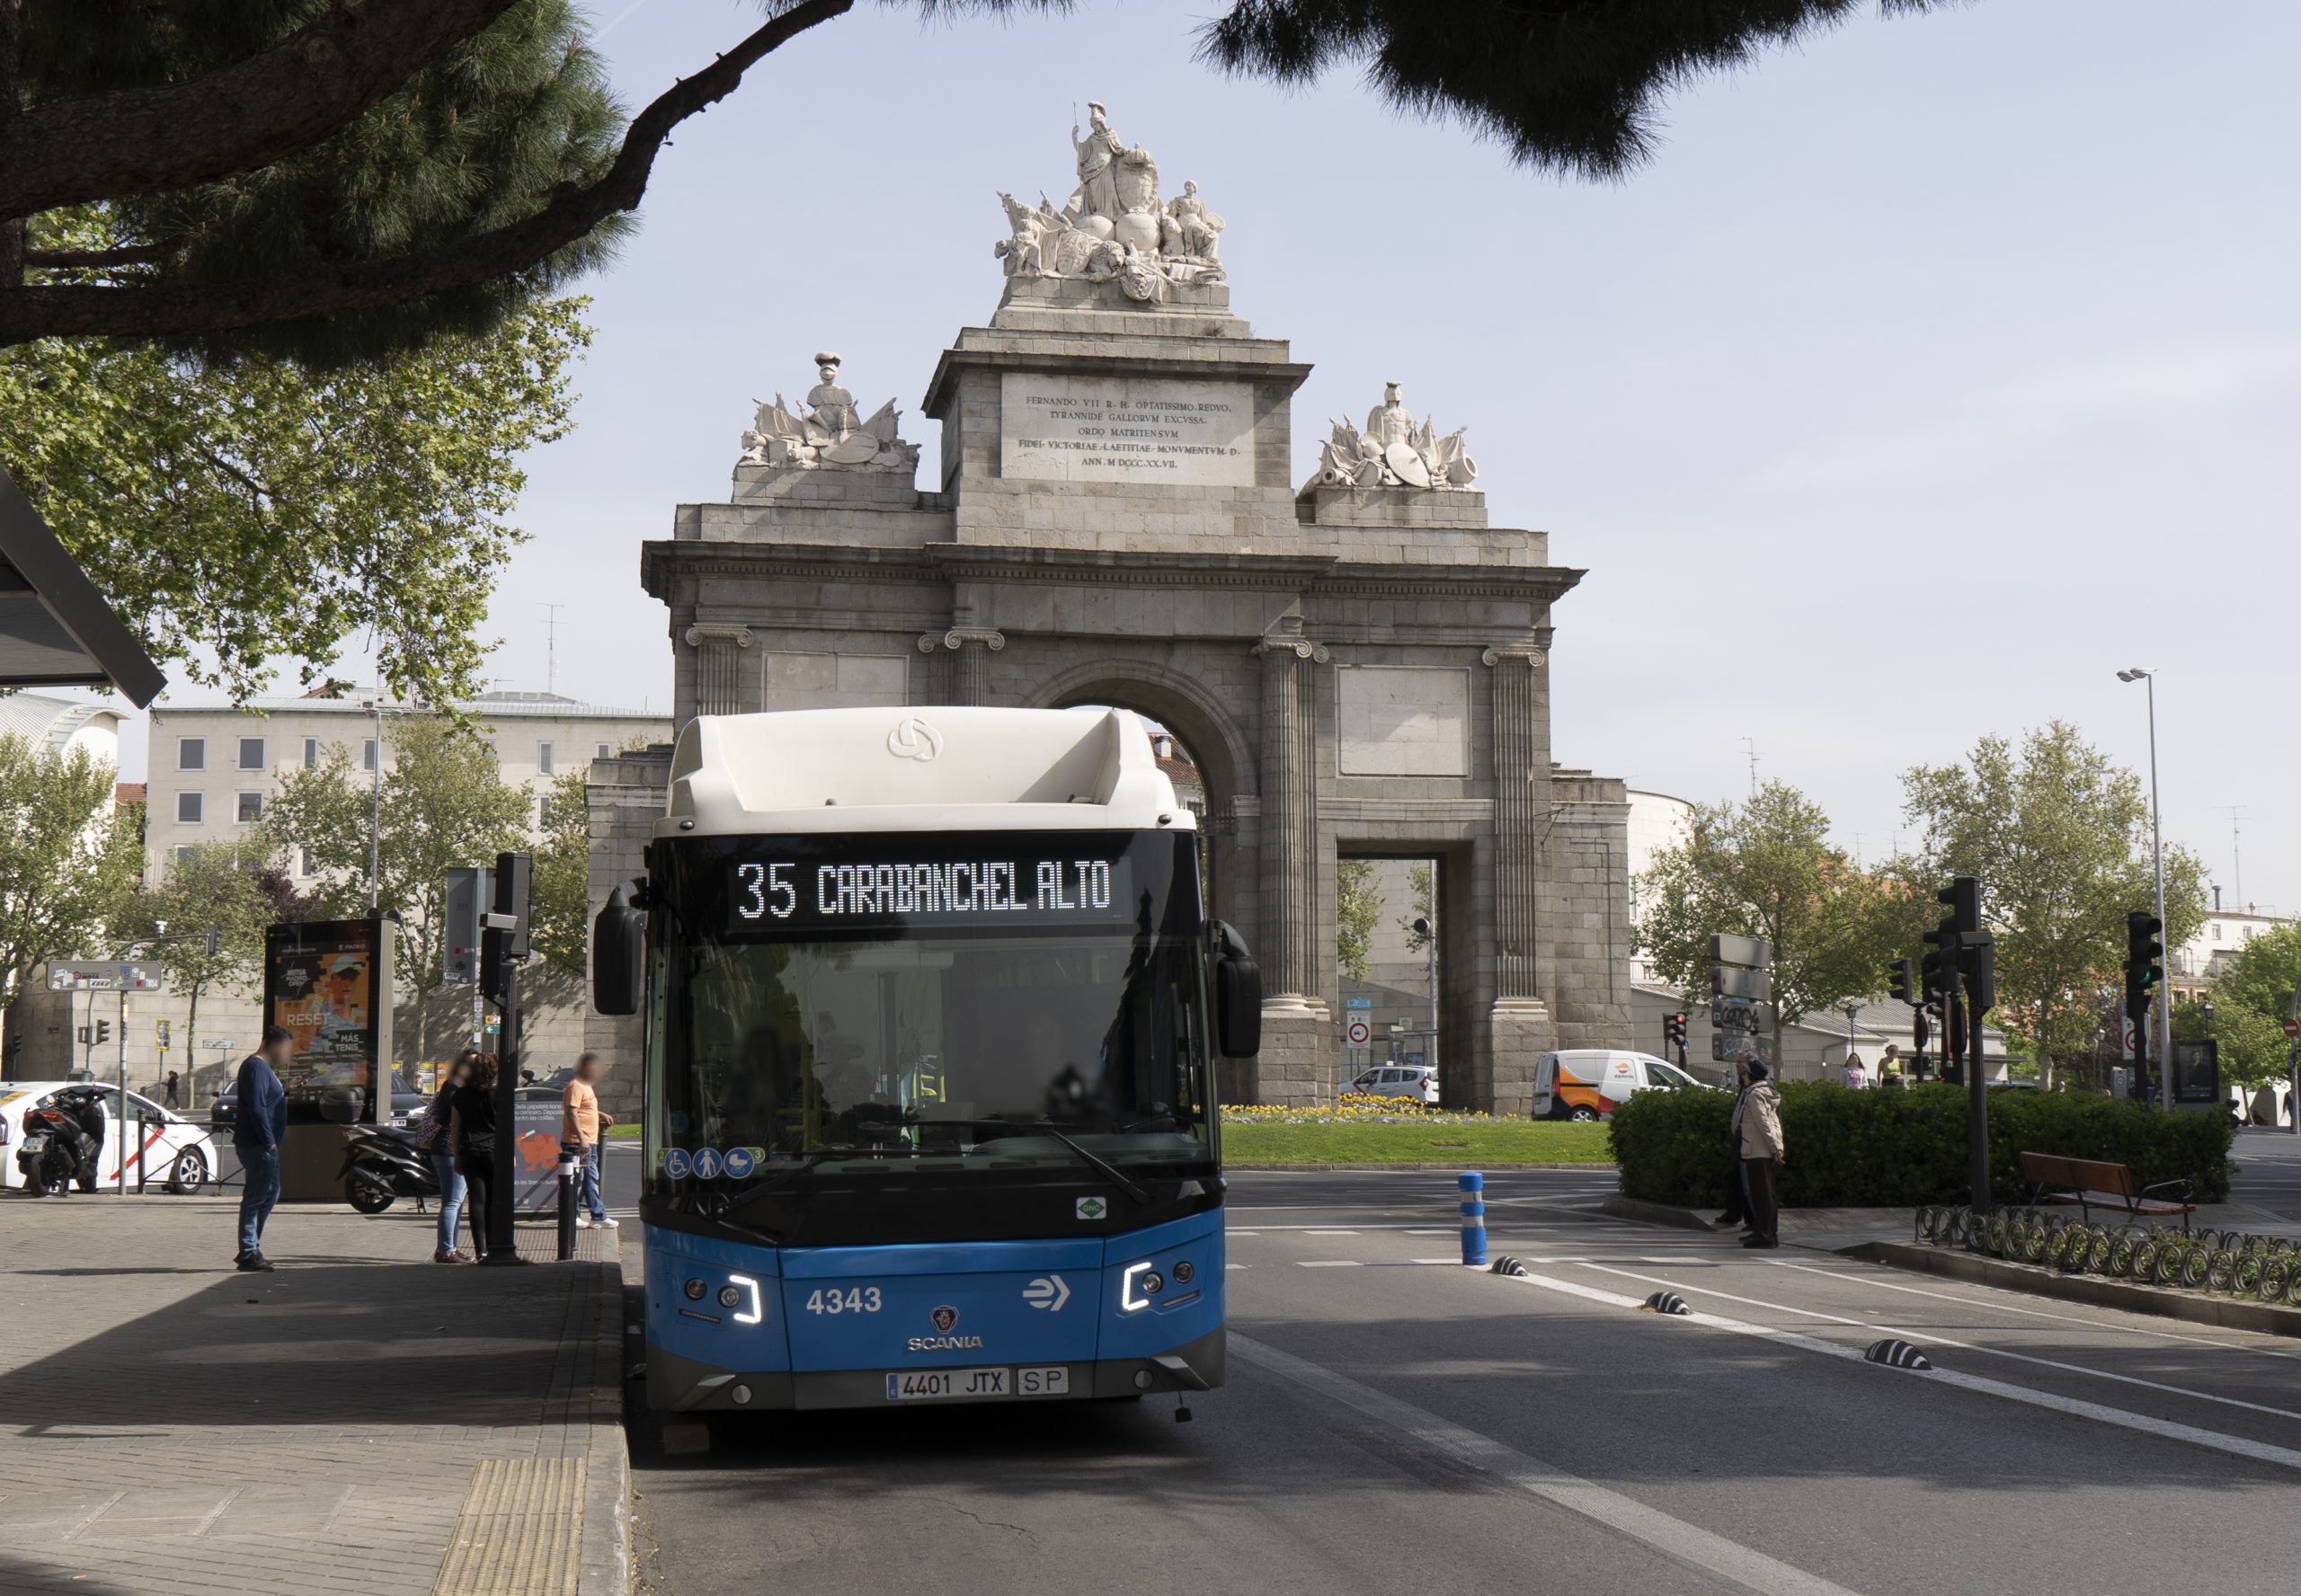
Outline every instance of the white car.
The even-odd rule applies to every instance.
[[[1431,1066],[1384,1065],[1367,1069],[1351,1082],[1345,1090],[1383,1097],[1412,1097],[1432,1106],[1439,1102],[1439,1089],[1435,1069]]]
[[[130,1091],[127,1157],[129,1185],[141,1180],[178,1193],[191,1191],[217,1177],[219,1169],[217,1149],[206,1129]],[[24,1184],[15,1161],[23,1139],[23,1120],[27,1111],[48,1105],[58,1094],[74,1086],[99,1090],[106,1121],[96,1191],[118,1189],[122,1145],[120,1089],[114,1085],[50,1080],[0,1082],[0,1189],[21,1189]]]

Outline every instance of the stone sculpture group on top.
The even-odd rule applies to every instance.
[[[1334,421],[1331,437],[1322,449],[1319,482],[1322,486],[1466,488],[1475,480],[1478,467],[1466,450],[1463,428],[1440,438],[1428,417],[1417,425],[1402,403],[1400,384],[1387,382],[1383,403],[1370,412],[1363,430],[1346,419]]]
[[[1094,283],[1115,282],[1126,298],[1145,304],[1163,301],[1169,285],[1225,281],[1218,250],[1224,219],[1204,204],[1195,182],[1185,181],[1181,195],[1161,204],[1157,163],[1143,147],[1125,145],[1111,129],[1101,103],[1089,102],[1089,128],[1084,138],[1072,128],[1078,185],[1060,209],[1043,192],[1035,208],[1000,191],[1011,234],[993,247],[1010,277],[1078,278]]]
[[[834,466],[856,469],[912,472],[918,464],[920,447],[899,439],[899,413],[891,399],[866,419],[860,417],[850,393],[837,382],[841,356],[825,350],[814,356],[820,379],[796,412],[787,406],[779,392],[771,404],[756,401],[755,427],[743,432],[741,465],[807,467]]]

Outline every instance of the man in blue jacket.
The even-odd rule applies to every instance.
[[[290,1033],[278,1025],[266,1026],[258,1050],[241,1063],[236,1080],[233,1140],[244,1176],[239,1214],[237,1267],[241,1272],[271,1272],[275,1266],[261,1251],[262,1231],[280,1193],[280,1148],[287,1124],[286,1095],[277,1070],[290,1058]]]

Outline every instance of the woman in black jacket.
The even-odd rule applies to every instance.
[[[475,1254],[480,1262],[488,1256],[490,1194],[496,1177],[497,1135],[495,1090],[499,1065],[494,1056],[481,1054],[471,1064],[466,1080],[450,1096],[450,1134],[457,1171],[465,1177],[471,1216]]]

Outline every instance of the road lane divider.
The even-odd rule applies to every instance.
[[[1233,1330],[1227,1338],[1230,1355],[1390,1427],[1480,1473],[1643,1545],[1681,1566],[1723,1581],[1755,1596],[1856,1596],[1847,1588],[1663,1512],[1629,1495],[1577,1476],[1488,1436]]]
[[[1866,1333],[1888,1332],[1897,1336],[2131,1386],[2289,1419],[2301,1420],[2301,1411],[2281,1408],[2111,1371],[1959,1340],[1938,1332],[1914,1329],[1717,1290],[1713,1288],[1689,1286],[1683,1289],[1698,1294],[1861,1329]],[[1576,1266],[1666,1286],[1673,1282],[1585,1260]]]
[[[1903,1370],[1911,1377],[2189,1444],[2301,1472],[2301,1451],[1974,1375],[1937,1368]],[[1685,1321],[1852,1362],[1867,1363],[1865,1350],[1790,1331],[1697,1310],[1684,1316]],[[1532,1273],[1517,1279],[1517,1283],[1631,1309],[1640,1307],[1640,1299],[1553,1277]],[[1701,1295],[1753,1301],[1697,1288],[1687,1288]]]

